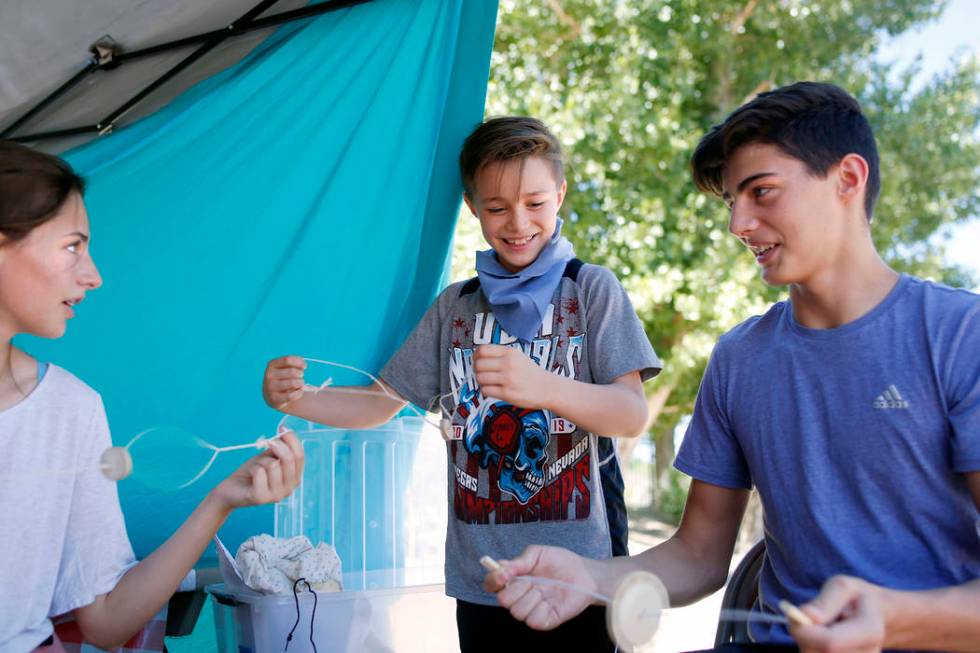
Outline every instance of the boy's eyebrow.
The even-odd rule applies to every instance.
[[[542,190],[530,191],[522,194],[522,196],[529,196],[545,194],[552,192],[548,190],[544,189]],[[508,198],[497,196],[483,198],[483,202],[507,200],[511,198]]]
[[[759,172],[751,175],[742,180],[736,187],[736,194],[741,192],[750,184],[754,181],[760,178],[777,174],[774,172]],[[722,199],[730,199],[732,195],[726,192],[722,194]]]

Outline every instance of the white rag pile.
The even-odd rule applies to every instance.
[[[341,562],[334,548],[322,542],[314,548],[308,538],[304,536],[282,539],[263,534],[248,538],[238,549],[235,561],[244,582],[254,590],[267,594],[292,594],[295,581],[303,577],[316,592],[342,591]],[[298,589],[305,590],[305,586],[301,584]]]

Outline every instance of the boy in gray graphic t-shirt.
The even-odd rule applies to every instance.
[[[566,192],[560,146],[541,122],[528,118],[497,118],[480,125],[468,138],[459,157],[467,205],[478,219],[491,250],[477,253],[477,277],[446,288],[379,375],[387,390],[414,404],[431,408],[439,398],[451,414],[448,437],[448,527],[446,551],[446,593],[456,598],[461,650],[470,651],[497,644],[523,649],[532,646],[570,646],[575,650],[612,650],[599,607],[549,633],[536,632],[510,617],[482,587],[481,556],[511,558],[532,542],[560,544],[593,559],[610,557],[610,532],[600,477],[598,436],[634,436],[643,430],[647,414],[642,385],[662,368],[621,285],[608,269],[576,260],[556,215]],[[269,362],[264,387],[267,402],[291,414],[331,425],[354,426],[383,423],[402,407],[378,395],[302,395],[302,359],[286,357]]]

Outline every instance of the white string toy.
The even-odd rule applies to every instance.
[[[438,421],[434,420],[430,414],[421,410],[414,405],[388,390],[387,386],[371,373],[349,365],[319,359],[303,357],[303,361],[349,370],[363,375],[382,390],[381,391],[371,390],[370,386],[358,387],[339,387],[333,385],[333,377],[329,377],[318,386],[304,383],[303,392],[316,395],[328,389],[332,393],[340,394],[367,395],[383,397],[403,405],[426,422],[437,428],[446,440],[451,439],[451,410],[446,408],[444,401],[452,398],[453,392],[440,395],[432,403],[437,404],[440,410],[441,417]],[[286,402],[276,407],[281,411],[293,402]]]
[[[269,448],[272,441],[279,439],[284,431],[284,418],[277,429],[277,435],[270,438],[263,436],[250,443],[219,447],[185,430],[173,427],[159,426],[147,429],[134,436],[126,445],[109,447],[102,454],[97,464],[84,465],[77,468],[51,471],[50,474],[77,474],[99,470],[108,480],[119,481],[135,474],[137,479],[141,478],[141,459],[153,459],[152,454],[134,455],[134,447],[137,452],[144,441],[151,450],[153,446],[190,446],[203,450],[207,458],[197,473],[187,480],[179,483],[166,482],[161,486],[174,490],[184,489],[201,479],[213,465],[219,454],[231,451],[253,449],[261,451]],[[451,428],[450,421],[451,410],[443,403],[452,397],[452,393],[441,395],[431,403],[437,404],[442,415],[441,419],[436,419],[394,394],[372,374],[353,366],[319,359],[304,358],[305,361],[340,368],[361,374],[379,387],[381,391],[357,387],[334,387],[332,376],[318,386],[306,384],[303,392],[315,394],[329,388],[331,393],[380,396],[405,405],[416,415],[439,430],[444,439],[450,439]],[[383,425],[369,430],[397,433],[404,433],[404,429],[387,427]],[[317,425],[317,431],[351,431],[346,428]],[[279,405],[280,410],[288,404]],[[144,472],[142,480],[146,481]]]
[[[670,608],[668,592],[662,581],[654,574],[646,571],[639,570],[628,573],[617,587],[614,595],[610,597],[573,583],[545,577],[530,575],[517,576],[512,580],[520,580],[539,585],[557,587],[582,593],[607,607],[606,616],[608,632],[619,650],[629,653],[642,653],[650,651],[663,612]],[[813,621],[797,607],[786,601],[779,601],[779,607],[785,616],[747,610],[721,609],[719,621],[754,621],[787,624],[813,625]],[[483,556],[479,563],[487,570],[493,572],[501,570],[502,566],[490,556]]]

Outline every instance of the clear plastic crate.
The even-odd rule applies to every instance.
[[[291,595],[261,595],[251,592],[231,591],[220,585],[207,587],[212,596],[218,653],[281,653],[286,646],[286,637],[295,626],[287,653],[314,653],[310,639],[312,618],[313,640],[319,653],[459,653],[455,619],[455,601],[444,594],[443,584],[436,584],[317,594],[315,618],[313,596],[306,592],[299,593],[298,601]],[[382,572],[357,572],[343,580],[354,582],[364,577],[370,585],[384,585],[388,577]]]
[[[417,417],[400,417],[379,428],[364,430],[328,429],[298,418],[287,418],[283,425],[295,431],[304,446],[306,462],[300,486],[289,498],[276,505],[274,535],[285,538],[304,534],[313,543],[326,542],[335,547],[342,563],[344,590],[336,593],[318,593],[314,638],[319,651],[395,651],[458,652],[454,600],[445,596],[443,569],[447,511],[446,448],[438,429]],[[232,653],[281,652],[298,615],[293,595],[268,596],[218,585],[207,588],[213,597],[218,651]],[[300,618],[287,653],[313,652],[309,639],[313,595],[303,592],[298,595]]]

